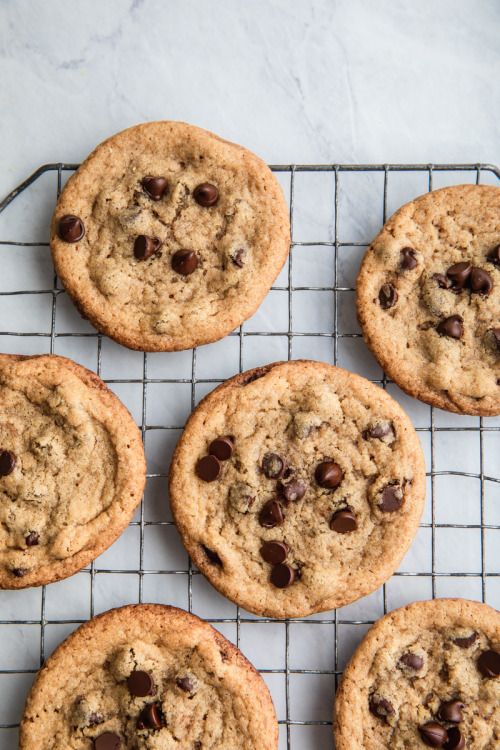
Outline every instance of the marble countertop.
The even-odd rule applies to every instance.
[[[0,120],[0,197],[42,163],[56,161],[79,162],[105,137],[137,122],[155,119],[178,119],[193,123],[250,148],[269,163],[380,162],[500,162],[500,100],[494,74],[500,67],[498,36],[500,6],[496,0],[433,0],[378,0],[254,0],[248,4],[234,0],[174,2],[170,0],[86,0],[83,4],[66,0],[4,0],[0,5],[0,56],[2,116]]]

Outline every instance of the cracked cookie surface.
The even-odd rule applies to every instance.
[[[462,185],[440,189],[422,196],[398,210],[374,240],[364,256],[356,285],[358,319],[366,342],[386,373],[408,394],[434,406],[458,413],[488,416],[500,414],[500,187]]]
[[[423,750],[427,747],[442,747],[446,750],[488,750],[498,747],[500,740],[500,614],[486,605],[459,599],[442,599],[414,603],[390,613],[375,623],[365,636],[345,670],[335,699],[334,720],[335,739],[338,750]]]
[[[123,532],[140,501],[145,483],[145,458],[140,432],[126,408],[98,376],[68,359],[54,355],[27,357],[1,354],[0,359],[0,588],[21,588],[44,584],[65,578],[81,569],[102,552]]]
[[[288,212],[280,185],[264,162],[243,147],[225,141],[208,132],[182,122],[149,122],[123,131],[99,145],[66,184],[57,203],[51,233],[51,251],[56,270],[76,307],[96,328],[127,347],[148,351],[180,350],[215,341],[229,333],[255,312],[286,260],[290,241]]]
[[[359,376],[326,364],[308,361],[290,361],[252,370],[228,380],[205,398],[190,417],[174,453],[169,478],[171,510],[186,549],[199,569],[222,594],[254,614],[279,618],[304,616],[349,604],[377,588],[397,569],[417,530],[425,498],[425,467],[419,440],[406,414],[386,392]]]
[[[207,623],[182,610],[162,605],[140,604],[115,609],[98,616],[83,625],[58,647],[38,674],[28,696],[20,727],[20,749],[55,750],[104,750],[217,750],[277,750],[278,726],[273,704],[264,681],[240,651]]]

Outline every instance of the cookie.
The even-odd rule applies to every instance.
[[[86,622],[60,645],[38,673],[27,699],[20,727],[19,750],[38,748],[86,750],[175,750],[276,750],[278,742],[278,726],[272,701],[264,681],[239,650],[207,623],[182,610],[163,605],[139,604],[111,610]]]
[[[417,530],[424,505],[425,467],[419,440],[406,414],[386,392],[359,376],[326,364],[308,361],[281,362],[235,376],[209,394],[192,413],[174,452],[169,478],[171,510],[184,545],[197,567],[221,593],[250,612],[273,618],[300,617],[342,606],[375,590],[397,569]]]
[[[462,185],[440,189],[422,196],[398,210],[374,240],[365,254],[357,280],[356,295],[358,318],[366,343],[385,371],[406,393],[431,405],[462,414],[489,416],[500,414],[500,187]]]
[[[0,588],[16,589],[46,584],[68,577],[84,567],[111,545],[128,524],[144,490],[146,470],[143,446],[139,430],[126,408],[98,376],[68,359],[53,355],[28,357],[0,354]]]
[[[51,252],[57,273],[77,309],[101,332],[129,348],[147,351],[182,350],[221,339],[255,312],[285,262],[291,245],[288,212],[281,188],[271,171],[259,158],[241,146],[224,141],[213,134],[182,122],[143,123],[113,136],[98,146],[69,180],[58,199],[51,230]]]
[[[370,628],[345,670],[335,699],[334,720],[336,750],[378,750],[389,747],[393,750],[424,750],[428,746],[448,750],[492,750],[500,744],[500,613],[484,604],[457,599],[443,599],[412,603],[385,616]]]

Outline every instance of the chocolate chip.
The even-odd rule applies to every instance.
[[[184,275],[190,275],[195,271],[198,265],[198,259],[196,253],[190,250],[183,249],[176,251],[172,257],[172,267],[175,272]]]
[[[271,453],[264,454],[262,461],[262,469],[266,477],[272,479],[277,479],[283,476],[287,468],[285,460],[277,454]]]
[[[237,249],[232,257],[233,262],[237,267],[242,268],[244,267],[244,263],[243,263],[242,259],[246,251],[242,248],[238,248],[240,249]]]
[[[203,183],[196,187],[193,192],[193,196],[198,204],[204,207],[209,207],[215,204],[219,198],[219,191],[215,185],[208,183]]]
[[[204,545],[202,545],[205,553],[210,562],[214,564],[218,565],[222,567],[222,561],[218,554],[214,551],[208,548]]]
[[[494,286],[492,277],[487,272],[480,268],[473,267],[471,272],[470,281],[472,291],[477,292],[482,296],[486,296],[490,294]]]
[[[111,732],[105,732],[94,740],[94,746],[95,750],[120,750],[121,746],[121,740],[119,736]]]
[[[447,740],[443,746],[444,750],[462,750],[465,746],[465,740],[462,733],[458,727],[452,727],[447,730]]]
[[[281,486],[281,491],[284,497],[287,502],[297,502],[302,499],[305,494],[307,487],[303,480],[293,478],[285,483],[283,480],[280,484]]]
[[[337,511],[332,517],[330,524],[330,529],[343,534],[356,530],[357,526],[357,520],[356,515],[351,511],[346,509]]]
[[[27,570],[22,568],[16,568],[14,569],[13,570],[13,574],[17,577],[21,578],[25,576],[27,572]]]
[[[451,281],[444,274],[438,273],[434,273],[432,277],[432,279],[436,280],[440,288],[446,289],[450,288],[451,284]]]
[[[380,499],[378,506],[382,512],[392,512],[398,510],[403,503],[404,495],[402,488],[397,485],[389,485],[382,490],[380,494]]]
[[[221,473],[221,464],[218,458],[212,455],[208,455],[199,459],[196,465],[196,473],[199,478],[206,482],[211,482],[217,479]]]
[[[464,719],[462,709],[465,708],[465,704],[457,699],[442,704],[438,712],[437,716],[441,721],[453,723],[459,723]]]
[[[148,672],[140,670],[134,670],[127,679],[128,688],[131,694],[137,697],[144,697],[153,694],[154,690],[154,682],[152,677]]]
[[[476,641],[478,637],[477,633],[473,632],[470,636],[462,638],[457,638],[453,640],[454,644],[461,648],[468,648],[472,646]]]
[[[386,284],[381,287],[378,297],[379,297],[380,306],[385,310],[386,310],[394,306],[398,299],[398,294],[396,290],[392,284]]]
[[[100,724],[104,722],[104,717],[94,712],[91,712],[88,717],[88,722],[87,726],[92,727]]]
[[[391,703],[387,700],[383,698],[377,699],[372,698],[369,703],[369,708],[371,713],[382,720],[386,720],[387,716],[395,714],[395,711]]]
[[[259,515],[259,524],[265,528],[272,528],[283,523],[283,517],[281,503],[277,500],[269,500],[263,507]]]
[[[193,691],[194,686],[193,682],[188,678],[190,677],[185,677],[181,678],[176,678],[176,683],[179,688],[185,692],[190,693]]]
[[[487,257],[487,260],[497,265],[500,265],[500,245],[499,243]]]
[[[246,513],[253,504],[255,500],[255,495],[252,489],[248,484],[242,483],[236,483],[229,488],[229,501],[231,506],[237,511],[241,513]]]
[[[423,740],[428,746],[435,747],[442,747],[448,736],[445,728],[435,722],[431,722],[418,728]]]
[[[437,332],[448,337],[459,339],[463,337],[463,318],[459,315],[452,315],[439,323],[436,329]]]
[[[405,247],[400,251],[402,256],[401,263],[401,267],[405,270],[411,270],[417,266],[418,262],[415,257],[415,250],[409,247]]]
[[[85,233],[85,229],[81,219],[73,215],[64,215],[59,221],[57,225],[57,233],[62,240],[69,243],[73,243],[82,239]]]
[[[447,275],[451,280],[453,282],[451,288],[452,291],[459,291],[463,289],[472,271],[472,264],[468,261],[453,264],[447,271]]]
[[[142,179],[141,184],[144,190],[152,200],[157,201],[161,200],[168,186],[168,182],[165,178],[159,177],[147,176]]]
[[[143,235],[139,235],[136,239],[134,245],[134,255],[137,260],[146,260],[158,251],[162,245],[162,241],[158,238]]]
[[[271,583],[278,588],[286,588],[293,584],[296,579],[296,571],[292,567],[282,562],[274,567],[271,572]]]
[[[265,562],[276,565],[284,562],[289,552],[289,547],[283,542],[274,540],[264,543],[260,550],[261,555]]]
[[[383,437],[392,433],[394,436],[394,427],[392,423],[387,423],[384,425],[378,424],[370,427],[364,431],[363,436],[365,439],[369,438],[380,439]]]
[[[488,650],[481,654],[478,660],[478,668],[483,675],[489,677],[496,677],[500,676],[500,653],[493,650]]]
[[[153,703],[145,707],[141,713],[137,723],[137,728],[141,730],[144,729],[159,729],[162,725],[160,713],[158,707],[159,704]]]
[[[496,343],[496,345],[500,350],[500,328],[496,328],[494,329],[490,329],[493,337]]]
[[[30,532],[26,538],[26,545],[29,547],[38,545],[39,541],[39,537],[38,533],[34,532]]]
[[[227,436],[218,438],[212,441],[209,447],[209,454],[217,457],[220,461],[224,461],[230,459],[234,452],[234,444],[233,439]]]
[[[410,668],[415,671],[420,671],[424,665],[424,661],[421,657],[413,653],[409,652],[402,655],[398,662],[404,667]]]
[[[316,481],[321,487],[329,489],[336,488],[341,482],[344,476],[342,469],[334,461],[324,461],[317,466],[315,472],[315,477]]]
[[[0,476],[6,476],[12,473],[16,465],[17,461],[16,455],[12,452],[7,450],[0,451]]]

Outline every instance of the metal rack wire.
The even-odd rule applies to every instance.
[[[339,348],[343,340],[361,338],[359,331],[341,331],[339,324],[339,295],[354,291],[353,286],[339,283],[339,251],[351,252],[366,247],[370,239],[341,241],[339,206],[346,188],[341,184],[343,174],[381,176],[380,185],[369,187],[381,200],[382,211],[376,220],[378,227],[387,219],[389,181],[395,173],[426,175],[428,189],[432,191],[436,174],[454,176],[457,171],[469,181],[479,183],[486,174],[493,183],[500,181],[500,169],[487,164],[433,165],[332,165],[279,165],[271,168],[287,184],[292,230],[292,246],[285,283],[278,282],[272,290],[284,293],[287,323],[282,330],[252,330],[246,323],[229,336],[237,339],[239,346],[239,372],[247,370],[246,345],[253,337],[285,337],[288,359],[294,357],[293,342],[302,337],[332,341],[331,364],[339,363]],[[486,602],[488,578],[500,578],[500,555],[492,570],[487,569],[486,533],[500,530],[500,524],[486,523],[485,506],[486,486],[500,489],[500,468],[493,475],[485,472],[485,438],[490,433],[500,434],[500,421],[456,419],[444,424],[436,418],[437,409],[428,408],[428,424],[416,427],[420,437],[428,441],[429,515],[420,528],[430,530],[430,566],[415,570],[399,570],[394,577],[422,578],[430,582],[429,595],[438,596],[438,581],[443,578],[478,579],[482,583],[479,598]],[[348,631],[350,643],[359,641],[362,634],[357,625],[364,629],[389,608],[387,589],[390,582],[383,586],[381,597],[372,605],[366,604],[367,616],[356,617],[351,607],[309,618],[279,623],[279,641],[284,653],[281,665],[274,668],[255,663],[269,684],[277,708],[280,725],[280,750],[333,747],[331,712],[334,682],[336,687],[342,670],[339,649],[339,634]],[[129,591],[129,602],[145,601],[144,582],[150,576],[162,576],[165,581],[164,603],[169,603],[170,576],[184,576],[187,589],[187,610],[199,613],[193,597],[193,583],[199,574],[189,560],[185,566],[161,569],[145,566],[145,534],[149,527],[168,527],[173,525],[166,510],[162,520],[148,520],[143,499],[138,513],[130,525],[139,529],[139,564],[137,568],[101,567],[98,559],[83,573],[90,578],[89,618],[96,612],[96,580],[103,575],[136,577],[137,587]],[[295,227],[298,207],[296,184],[301,173],[307,173],[311,185],[323,173],[329,173],[333,192],[331,224],[327,239],[313,236],[310,229],[306,240],[296,241]],[[157,378],[148,373],[148,364],[155,355],[142,354],[142,377],[105,379],[112,388],[121,384],[135,384],[143,390],[140,425],[144,442],[153,430],[180,431],[184,424],[148,424],[148,392],[153,384],[185,384],[190,387],[190,405],[193,409],[197,400],[197,385],[209,391],[224,378],[201,378],[197,369],[197,352],[195,348],[191,353],[190,376],[182,378]],[[436,477],[455,476],[479,480],[479,523],[441,523],[436,520]],[[58,338],[72,338],[76,341],[91,337],[97,341],[95,371],[101,376],[103,365],[103,336],[99,333],[56,329],[58,302],[65,293],[55,276],[52,287],[32,290],[10,289],[0,292],[0,298],[27,295],[51,295],[50,331],[13,332],[0,330],[0,337],[41,337],[44,350],[53,353]],[[477,529],[480,533],[480,571],[440,571],[436,562],[437,530],[447,529],[457,533],[462,529]],[[0,656],[6,627],[32,626],[39,629],[39,665],[46,658],[46,631],[49,626],[57,625],[72,629],[84,621],[81,617],[56,619],[47,616],[47,587],[40,589],[40,617],[29,619],[4,616],[22,592],[0,592]],[[438,434],[447,432],[470,432],[478,435],[478,472],[436,469],[436,441]],[[294,657],[295,628],[306,624],[311,627],[330,626],[333,657],[329,669],[299,668]],[[334,313],[333,331],[295,330],[293,295],[298,292],[333,293]],[[333,284],[324,286],[294,285],[293,262],[299,248],[327,248],[333,257]],[[16,746],[16,732],[25,694],[8,681],[25,674],[27,686],[36,668],[17,668],[15,663],[4,670],[0,661],[0,695],[15,694],[9,714],[0,719],[0,750]],[[234,606],[234,615],[227,617],[216,601],[217,593],[210,591],[209,617],[204,609],[202,616],[219,629],[230,627],[236,644],[241,647],[243,627],[255,632],[256,624],[278,625],[277,621],[253,617]],[[79,165],[59,163],[41,166],[0,203],[0,213],[47,172],[55,173],[57,196],[61,189],[63,177]],[[313,699],[318,699],[328,686],[332,688],[321,710],[304,717],[299,710],[293,680],[298,676],[307,677]],[[15,253],[18,247],[48,247],[48,241],[26,242],[8,238],[0,241],[0,253]],[[170,457],[166,456],[163,472],[148,473],[148,482],[167,477]],[[369,378],[385,388],[392,383],[381,373],[379,378]],[[0,329],[6,324],[0,310]],[[358,371],[367,376],[360,364]],[[413,599],[409,589],[407,601]]]

